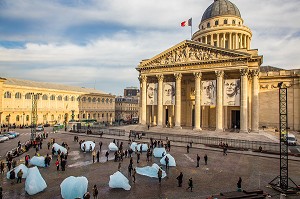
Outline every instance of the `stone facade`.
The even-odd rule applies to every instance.
[[[37,112],[38,116],[37,120],[37,124],[47,124],[64,123],[64,121],[68,121],[72,119],[72,110],[74,115],[74,120],[95,119],[99,122],[110,122],[115,121],[115,96],[97,90],[63,85],[32,81],[8,78],[0,78],[0,108],[1,116],[0,120],[2,124],[30,125],[31,121],[32,101],[30,93],[41,93],[37,102]],[[10,115],[9,119],[6,118]]]
[[[116,121],[131,121],[133,117],[134,118],[138,118],[139,116],[139,107],[138,98],[134,97],[125,97],[119,96],[121,97],[116,97],[115,104],[116,117]]]

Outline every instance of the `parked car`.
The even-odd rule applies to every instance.
[[[41,125],[40,125],[36,127],[36,131],[44,131],[44,127]]]
[[[297,141],[296,137],[294,137],[296,136],[292,134],[288,134],[287,139],[288,146],[289,145],[296,145]]]
[[[50,124],[44,124],[44,127],[50,127]]]
[[[20,135],[18,134],[20,133],[13,131],[7,133],[14,136],[14,137],[18,137]]]
[[[2,135],[0,135],[0,142],[3,142],[8,140],[10,139],[6,136]]]
[[[13,135],[11,135],[7,133],[6,134],[2,134],[5,136],[9,138],[10,139],[12,139],[16,137]]]

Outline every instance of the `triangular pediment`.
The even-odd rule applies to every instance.
[[[148,60],[144,60],[139,64],[138,68],[157,67],[161,66],[189,64],[213,62],[217,61],[234,59],[245,58],[251,57],[251,54],[243,52],[216,47],[206,44],[194,41],[186,40],[168,49]]]

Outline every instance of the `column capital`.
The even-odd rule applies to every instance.
[[[182,78],[182,73],[174,73],[175,79],[177,80],[181,80]]]
[[[243,76],[247,76],[249,72],[248,68],[244,68],[246,69],[240,69],[240,75]]]
[[[158,80],[159,81],[163,81],[164,77],[164,75],[162,74],[158,74],[160,75],[156,75],[156,76]]]
[[[139,78],[140,82],[146,82],[147,80],[147,76],[145,75],[140,75]]]
[[[193,74],[196,80],[197,79],[202,77],[202,72],[194,72]]]
[[[253,69],[252,71],[251,69],[251,75],[254,76],[252,77],[257,76],[258,78],[260,71],[259,69]]]
[[[216,69],[215,73],[217,77],[224,77],[224,71],[223,70],[219,70],[217,71]]]

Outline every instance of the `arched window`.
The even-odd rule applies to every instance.
[[[80,97],[78,97],[77,99],[78,103],[80,101]]]
[[[16,116],[16,121],[19,121],[19,115]]]
[[[98,118],[100,118],[100,113],[98,113]]]
[[[25,99],[31,99],[31,95],[32,94],[28,93],[25,95]]]
[[[26,121],[29,121],[29,115],[26,115]]]
[[[17,99],[21,99],[21,93],[19,92],[18,91],[15,95],[16,100]]]
[[[62,96],[60,94],[57,98],[58,101],[62,101]]]
[[[91,97],[88,97],[88,102],[91,102]]]
[[[207,28],[210,28],[210,23],[207,23]]]
[[[65,96],[64,99],[66,101],[70,100],[69,99],[68,96]]]
[[[110,117],[112,117],[112,113],[110,113]]]
[[[102,113],[102,117],[104,117],[104,113]]]
[[[85,118],[85,114],[83,114],[82,117]]]
[[[106,103],[110,102],[109,101],[108,97],[106,100]]]
[[[232,22],[232,24],[235,24],[236,23],[234,19]]]
[[[35,96],[34,94],[34,97],[37,101],[40,97],[40,95],[36,94]]]
[[[92,102],[96,102],[96,98],[93,98]]]
[[[71,101],[74,101],[75,99],[75,97],[73,95],[71,98]]]
[[[4,98],[11,98],[11,92],[7,91],[4,93]]]
[[[93,114],[93,119],[97,118],[96,117],[96,113]]]
[[[238,24],[241,25],[241,22],[239,20]]]
[[[100,98],[98,98],[97,101],[100,102]]]
[[[50,100],[55,100],[55,96],[53,95],[51,95],[50,98]]]
[[[202,29],[204,29],[204,26],[202,24]]]
[[[224,24],[227,24],[228,22],[228,20],[226,18],[224,21]]]
[[[54,115],[52,113],[51,118],[52,122],[54,119]]]
[[[104,103],[105,99],[103,97],[102,99],[102,103]]]
[[[215,22],[215,25],[219,25],[219,21],[217,19]]]
[[[42,100],[48,100],[48,97],[45,93],[42,97]]]
[[[110,103],[114,102],[112,101],[114,100],[110,99]]]
[[[86,101],[86,97],[83,97],[82,100],[84,103]]]

